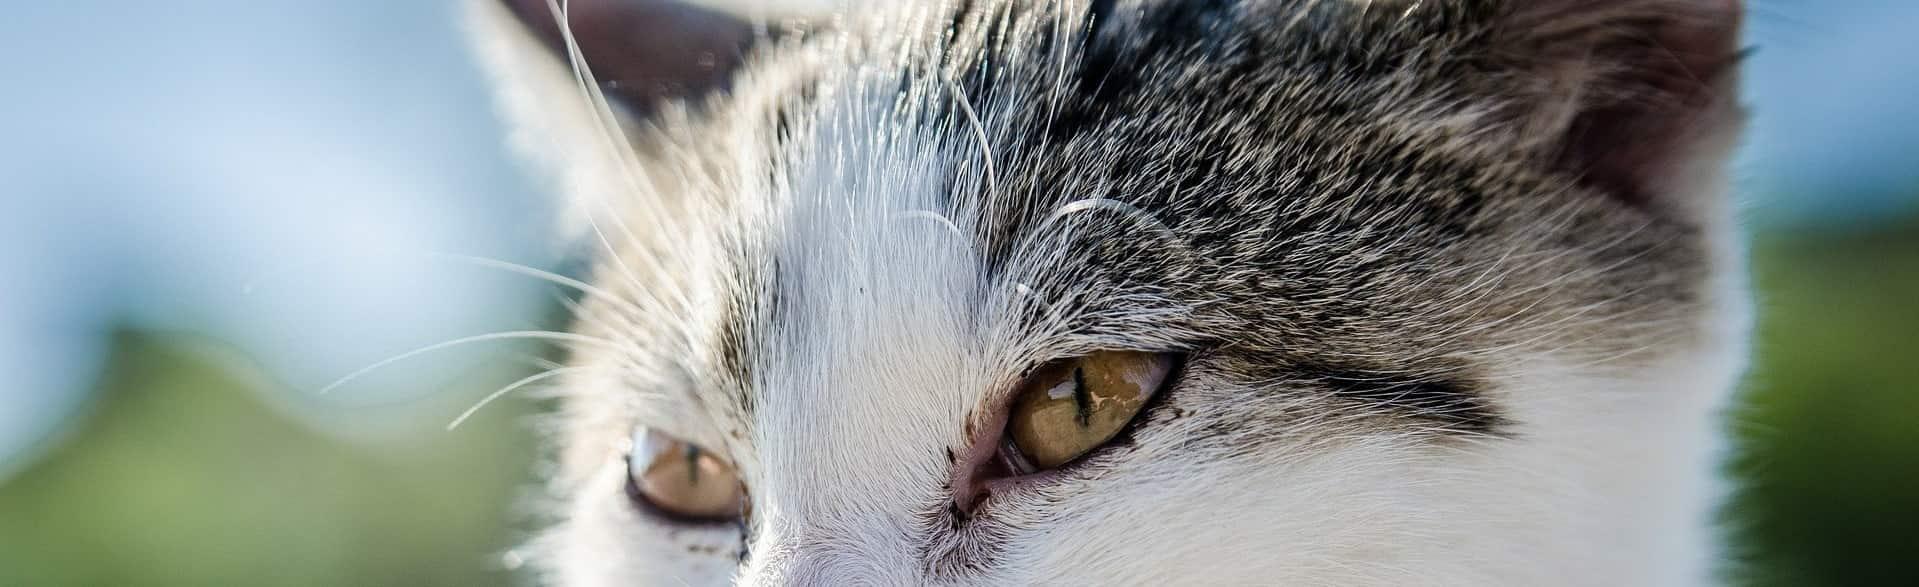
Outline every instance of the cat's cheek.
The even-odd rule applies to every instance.
[[[545,539],[554,584],[566,586],[727,585],[737,571],[741,537],[736,527],[718,524],[679,524],[660,519],[635,508],[624,493],[617,490],[623,467],[611,467],[596,476],[593,486],[612,489],[584,492],[570,506],[565,518]]]

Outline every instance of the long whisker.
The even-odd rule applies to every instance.
[[[1186,255],[1197,259],[1198,255],[1191,245],[1169,226],[1149,212],[1122,201],[1109,198],[1095,197],[1072,201],[1060,206],[1040,223],[1040,227],[1034,234],[1050,234],[1052,225],[1070,216],[1090,211],[1105,211],[1114,213],[1127,220],[1151,230],[1154,234]]]
[[[956,82],[947,79],[947,86],[974,135],[983,158],[982,164],[987,184],[988,193],[994,193],[998,184],[994,156],[989,135],[981,120],[975,111],[964,91]]]
[[[621,178],[634,193],[643,193],[642,184],[652,184],[650,178],[628,146],[632,144],[624,129],[620,125],[571,28],[570,3],[566,0],[548,0],[548,5],[563,39],[574,74],[576,83],[583,93],[605,146],[615,156],[621,169]],[[642,281],[608,239],[595,216],[606,215],[638,253],[649,252],[612,204],[599,197],[593,197],[598,212],[589,210],[586,216],[589,226],[621,275],[634,285],[637,291],[649,292],[652,304],[666,306],[661,311],[674,312],[693,307],[682,291],[666,287],[665,295],[672,299],[663,299]],[[637,254],[641,261],[648,261],[656,275],[672,275],[660,258],[647,254]],[[656,214],[643,214],[653,225],[654,231],[664,234],[666,228]],[[681,328],[677,334],[684,339],[690,339],[692,335]]]
[[[436,253],[435,256],[464,262],[484,267],[502,270],[543,280],[564,287],[568,287],[617,305],[636,314],[646,313],[636,303],[605,289],[582,281],[530,266],[484,257],[445,253]]]
[[[629,188],[638,191],[640,184],[652,184],[649,173],[638,161],[628,146],[633,142],[619,123],[612,107],[573,33],[570,22],[570,2],[566,0],[548,0],[549,8],[554,13],[567,48],[569,60],[575,74],[575,80],[585,97],[602,136],[617,159]],[[634,233],[619,214],[609,212],[608,216],[619,230],[632,242]],[[654,224],[653,229],[663,231],[666,227],[659,225],[657,215],[642,215]],[[601,201],[602,206],[613,212],[605,202]],[[655,269],[664,272],[664,268],[656,265]]]
[[[469,419],[481,409],[500,398],[514,391],[543,381],[577,372],[588,370],[588,367],[557,367],[519,379],[489,394],[464,411],[446,426],[447,431],[452,431]]]
[[[567,332],[540,331],[517,331],[489,333],[460,338],[418,348],[366,366],[334,381],[318,391],[318,395],[326,395],[346,384],[384,367],[431,352],[473,343],[503,340],[548,340],[581,344],[601,345],[616,348],[626,348],[625,344],[609,339]]]
[[[629,298],[626,305],[639,309],[643,306],[664,313],[674,313],[693,306],[681,291],[669,287],[663,292],[647,287],[647,282],[628,262],[630,256],[648,263],[654,277],[673,274],[650,248],[644,245],[610,202],[599,194],[585,194],[590,201],[584,215],[594,237],[609,257],[608,262],[615,273],[629,283],[639,295]],[[619,177],[633,194],[641,194],[647,175],[626,145],[630,145],[623,128],[618,125],[610,104],[600,89],[570,24],[570,4],[564,0],[548,0],[547,5],[564,43],[576,84],[581,91],[604,147],[615,159],[621,171]],[[633,255],[622,255],[602,226],[601,216],[610,219],[634,250]],[[674,326],[675,332],[682,340],[692,338],[683,326]],[[656,231],[664,233],[653,213],[640,215],[654,222]]]

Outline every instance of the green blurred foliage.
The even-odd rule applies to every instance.
[[[496,561],[518,536],[515,504],[527,488],[533,445],[523,426],[527,403],[496,405],[457,431],[439,434],[437,420],[418,424],[430,430],[397,443],[344,442],[318,433],[263,402],[262,382],[236,376],[221,364],[165,338],[125,337],[95,409],[65,444],[0,488],[0,585],[489,585],[515,582]],[[1746,565],[1735,583],[1759,586],[1914,585],[1912,528],[1919,526],[1919,342],[1919,231],[1918,221],[1871,231],[1764,235],[1754,244],[1754,281],[1760,308],[1756,363],[1732,422],[1741,452],[1729,465],[1742,489],[1726,512]]]
[[[322,434],[262,402],[264,381],[241,378],[207,354],[175,341],[129,335],[123,338],[95,408],[72,436],[37,465],[0,486],[0,586],[121,585],[165,586],[386,585],[400,586],[512,584],[498,560],[515,536],[510,525],[530,467],[531,443],[521,427],[524,404],[503,402],[452,432],[439,431],[445,420],[420,422],[425,430],[396,442],[345,442]],[[328,416],[352,419],[352,411]]]
[[[1756,361],[1740,406],[1732,415],[1742,450],[1731,466],[1742,488],[1728,516],[1746,558],[1742,583],[1763,586],[1919,585],[1914,530],[1919,527],[1919,298],[1919,218],[1861,232],[1800,233],[1763,236],[1754,246],[1754,280],[1761,317],[1755,342]]]

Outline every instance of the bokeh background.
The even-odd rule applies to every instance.
[[[320,394],[333,379],[417,347],[479,334],[559,328],[563,315],[553,286],[463,259],[470,256],[565,271],[541,190],[505,152],[483,76],[467,56],[457,0],[358,0],[11,1],[0,18],[0,585],[476,585],[516,583],[510,546],[525,533],[537,398],[510,394],[451,431],[447,425],[485,395],[534,370],[550,350],[529,341],[486,340],[421,355]],[[1738,166],[1761,312],[1756,365],[1729,423],[1741,450],[1726,466],[1743,488],[1725,515],[1749,568],[1736,582],[1751,585],[1914,585],[1919,583],[1919,204],[1919,3],[1903,0],[1752,0],[1749,94],[1756,121]]]

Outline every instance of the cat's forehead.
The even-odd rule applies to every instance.
[[[1124,582],[1142,577],[1297,578],[1308,583],[1405,582],[1404,568],[1472,583],[1499,577],[1441,569],[1495,559],[1449,555],[1476,536],[1524,536],[1484,550],[1538,563],[1532,531],[1513,533],[1508,521],[1561,525],[1565,513],[1646,501],[1636,485],[1616,495],[1586,480],[1641,478],[1635,469],[1587,468],[1587,456],[1661,469],[1674,439],[1645,431],[1697,413],[1692,398],[1727,375],[1724,315],[1731,247],[1713,179],[1687,176],[1723,156],[1695,133],[1731,129],[1726,46],[1691,55],[1687,41],[1723,41],[1724,1],[1597,2],[1492,0],[962,0],[875,5],[814,29],[766,34],[717,11],[652,9],[678,2],[574,2],[573,35],[561,35],[542,0],[513,0],[537,36],[600,74],[608,100],[573,113],[561,98],[527,101],[533,114],[582,114],[567,144],[609,144],[619,157],[585,161],[574,191],[615,196],[590,208],[599,264],[581,302],[556,486],[574,498],[557,543],[566,576],[626,583],[698,565],[716,581],[828,583],[845,572],[889,583]],[[1148,351],[1171,365],[1161,394],[1086,460],[1007,487],[985,513],[961,509],[969,458],[1020,448],[1003,421],[1035,366],[1113,351]],[[632,512],[635,429],[684,441],[732,462],[751,505],[744,527],[693,527]],[[658,67],[657,46],[713,52],[706,71]],[[1623,536],[1604,525],[1575,528],[1571,560],[1590,561],[1590,536]],[[1541,483],[1594,502],[1514,499]],[[577,78],[555,65],[545,87],[573,90]],[[702,42],[704,25],[739,34]]]
[[[1651,255],[1684,261],[1695,253],[1684,230],[1611,209],[1460,143],[1450,122],[1471,113],[1450,111],[1434,66],[1392,44],[1435,42],[1423,25],[1454,35],[1470,11],[1455,6],[1423,21],[1390,23],[1338,1],[1331,8],[1288,13],[1313,22],[1303,34],[1237,33],[1220,21],[1252,17],[1241,3],[1116,14],[1114,28],[1082,32],[1071,18],[1019,4],[925,17],[890,45],[825,40],[802,49],[762,103],[745,87],[727,127],[750,126],[728,179],[708,187],[737,203],[700,222],[725,238],[682,254],[709,256],[698,271],[670,275],[680,290],[703,291],[710,308],[666,317],[667,328],[688,335],[685,381],[700,410],[731,427],[745,428],[769,401],[819,400],[797,390],[894,390],[916,377],[973,377],[977,394],[1031,362],[1104,345],[1179,349],[1222,346],[1265,368],[1448,373],[1518,338],[1583,336],[1553,326],[1615,317],[1622,348],[1651,336],[1632,329],[1659,321],[1657,300],[1685,300],[1690,292],[1641,273],[1671,264],[1609,265],[1612,274],[1572,274],[1527,259],[1572,258],[1583,264]],[[1341,33],[1377,38],[1376,53],[1314,39]],[[1569,243],[1556,230],[1577,234],[1625,233],[1644,238]],[[1527,320],[1488,330],[1473,323],[1526,308]],[[875,380],[827,382],[856,363]],[[1297,63],[1271,57],[1275,50],[1298,51]],[[1579,290],[1539,289],[1549,280]],[[978,397],[940,399],[965,405]]]

